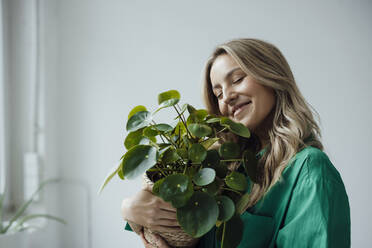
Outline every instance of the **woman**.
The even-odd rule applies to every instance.
[[[324,152],[320,137],[320,130],[307,103],[298,89],[287,61],[278,49],[270,43],[255,39],[237,39],[218,46],[207,63],[204,78],[204,95],[206,107],[210,113],[226,116],[247,126],[259,141],[255,147],[260,160],[260,183],[251,183],[251,197],[246,210],[241,217],[244,223],[243,239],[238,247],[350,247],[350,212],[348,199],[342,179]],[[150,189],[144,189],[131,199],[124,199],[122,210],[124,219],[149,227],[154,230],[177,231],[179,226],[176,220],[175,210],[167,203],[152,195]],[[200,240],[198,247],[219,247],[213,229]],[[162,239],[158,238],[158,247],[169,247]],[[145,247],[151,246],[141,234]],[[242,140],[238,141],[243,145],[253,145]]]

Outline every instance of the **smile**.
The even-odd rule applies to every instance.
[[[233,114],[234,118],[235,117],[241,113],[245,107],[246,107],[253,102],[249,102],[244,104],[243,105],[236,109],[234,113]]]

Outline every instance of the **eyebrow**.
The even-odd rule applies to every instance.
[[[240,70],[242,69],[239,67],[237,67],[233,69],[228,72],[224,78],[224,80],[227,80],[230,76],[231,78],[231,76],[235,71]],[[216,85],[212,87],[212,89],[219,88],[220,86],[220,84],[216,84]]]

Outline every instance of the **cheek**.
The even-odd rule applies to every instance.
[[[219,103],[219,109],[222,115],[227,115],[228,113],[228,109],[227,105],[223,103]]]

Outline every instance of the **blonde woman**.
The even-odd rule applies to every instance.
[[[206,65],[204,77],[203,93],[207,109],[211,113],[228,117],[247,126],[253,134],[253,138],[249,140],[236,140],[243,146],[249,146],[256,151],[260,159],[258,183],[250,182],[250,201],[241,217],[244,223],[243,238],[238,248],[257,247],[350,247],[350,212],[348,199],[342,179],[324,152],[320,137],[320,130],[309,106],[300,92],[287,62],[282,54],[273,44],[257,39],[236,39],[221,45],[216,48]],[[132,198],[123,200],[122,212],[124,219],[160,230],[173,231],[179,229],[175,216],[175,211],[169,204],[154,196],[145,188]],[[216,240],[213,229],[198,242],[198,248],[211,248],[221,246]],[[158,238],[158,247],[169,247],[162,239]],[[152,247],[142,235],[140,234],[145,247]],[[231,135],[232,139],[239,139]],[[161,213],[158,217],[156,213]]]

